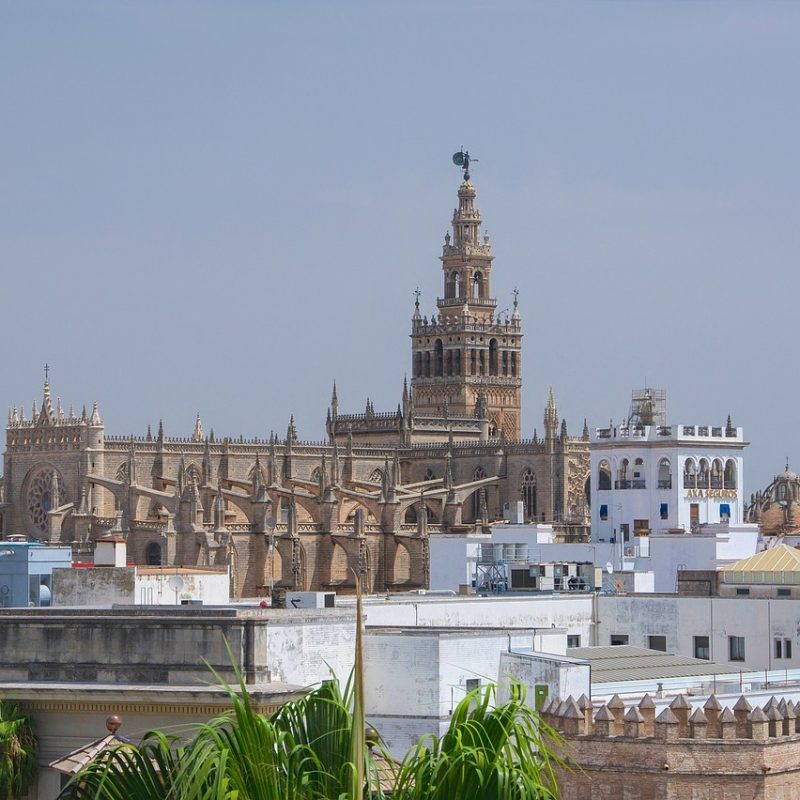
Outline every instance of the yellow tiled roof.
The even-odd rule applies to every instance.
[[[786,545],[780,545],[720,568],[722,572],[800,572],[800,550]]]

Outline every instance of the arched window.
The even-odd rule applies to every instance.
[[[483,277],[481,272],[475,272],[473,279],[473,297],[476,299],[481,299],[483,295]]]
[[[431,377],[431,355],[430,351],[426,351],[424,357],[425,373],[425,377]]]
[[[416,504],[412,504],[414,505],[409,506],[405,513],[404,518],[404,522],[407,524],[417,524],[418,520],[418,516],[416,506]]]
[[[537,516],[536,476],[530,468],[526,468],[522,475],[520,491],[524,506],[525,514],[525,518],[529,520],[535,520]]]
[[[493,376],[498,375],[498,345],[497,340],[493,338],[489,343],[489,374]]]
[[[662,458],[659,463],[658,472],[658,489],[671,489],[672,487],[671,466],[668,458]]]
[[[486,375],[486,356],[485,352],[482,348],[479,352],[479,375]]]
[[[714,459],[711,465],[711,488],[720,489],[722,488],[723,472],[723,465],[721,459]]]
[[[443,366],[444,358],[443,343],[441,339],[437,339],[435,342],[435,377],[443,377]]]
[[[368,480],[372,483],[382,483],[383,479],[383,472],[379,469],[374,469],[370,476]]]
[[[515,352],[511,352],[511,376],[516,378],[517,374],[517,357]]]
[[[414,377],[422,377],[422,353],[418,351],[414,356]]]
[[[476,367],[477,357],[476,350],[471,348],[470,353],[470,375],[477,375],[477,365]]]
[[[598,490],[611,490],[611,470],[607,460],[601,460],[598,466]]]
[[[436,479],[436,477],[434,473],[430,467],[426,471],[423,481],[431,481]]]
[[[620,463],[618,470],[618,480],[616,489],[627,489],[630,485],[628,476],[629,472],[629,462],[627,458],[624,458]]]
[[[453,374],[457,376],[461,375],[461,351],[457,349],[454,353],[453,368],[454,372]]]
[[[637,458],[634,460],[632,481],[631,486],[635,489],[642,489],[646,488],[646,481],[645,464],[643,458]]]
[[[684,471],[683,480],[684,488],[697,488],[697,469],[694,460],[691,458],[686,458],[684,466]]]
[[[145,552],[145,561],[148,566],[160,566],[162,563],[162,550],[161,545],[157,542],[150,542],[147,546]]]
[[[736,462],[732,459],[728,459],[725,465],[724,476],[724,489],[737,489],[737,473]]]
[[[699,464],[698,487],[701,488],[709,488],[709,480],[710,476],[709,463],[706,458],[701,458]]]
[[[473,516],[477,521],[481,516],[481,505],[482,497],[485,498],[485,491],[483,487],[473,492]],[[475,471],[473,480],[478,481],[486,478],[486,472],[480,465]]]
[[[461,278],[459,272],[454,272],[452,276],[453,286],[453,298],[461,298]]]

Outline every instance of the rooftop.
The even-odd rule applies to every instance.
[[[707,660],[675,655],[669,653],[626,645],[615,646],[571,648],[567,650],[568,657],[582,660],[590,663],[592,672],[592,683],[614,683],[624,681],[641,681],[646,680],[659,681],[665,679],[712,675],[730,674],[731,669]]]

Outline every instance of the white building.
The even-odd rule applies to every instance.
[[[653,533],[696,532],[701,525],[726,524],[732,531],[743,524],[743,451],[746,446],[741,428],[734,428],[731,424],[709,425],[666,424],[666,400],[663,391],[647,389],[634,393],[631,413],[624,423],[594,430],[590,442],[591,472],[592,540],[596,542],[619,541],[632,544]]]

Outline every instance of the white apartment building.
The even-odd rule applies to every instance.
[[[732,530],[743,524],[743,451],[746,446],[742,429],[728,423],[715,425],[666,424],[666,394],[661,390],[646,389],[634,392],[631,412],[625,422],[594,430],[590,439],[591,473],[592,540],[596,542],[619,541],[632,544],[653,533],[696,532],[701,525],[726,524]]]

